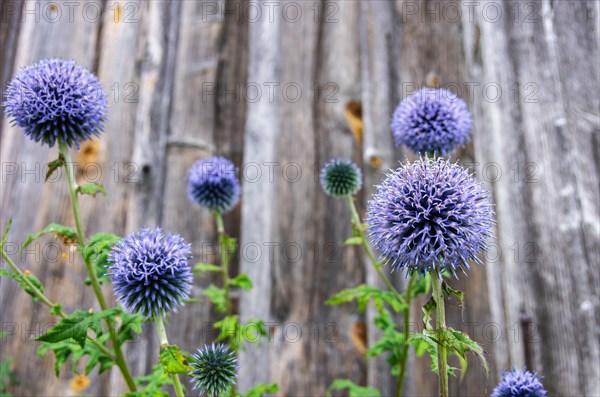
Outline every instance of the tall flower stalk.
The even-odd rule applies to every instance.
[[[86,247],[86,236],[82,225],[77,194],[77,185],[74,174],[73,165],[70,149],[65,143],[59,141],[59,151],[64,163],[64,168],[66,173],[68,189],[71,203],[76,231],[77,240],[80,247]],[[119,368],[130,390],[135,391],[136,386],[125,360],[117,335],[114,322],[106,320],[106,323],[115,354],[115,362]],[[84,256],[84,261],[89,278],[95,295],[102,310],[107,310],[108,306],[98,278],[96,270],[87,256]]]
[[[156,330],[158,335],[161,348],[167,348],[170,346],[168,340],[166,330],[164,324],[163,315],[157,315],[154,319]],[[171,373],[170,375],[172,380],[175,391],[177,397],[185,397],[184,390],[177,373]]]

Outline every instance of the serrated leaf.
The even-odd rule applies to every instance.
[[[195,274],[201,274],[207,272],[221,272],[222,268],[218,266],[213,264],[203,263],[198,263],[194,266],[193,270]]]
[[[479,359],[482,366],[485,370],[487,376],[489,373],[489,369],[483,348],[467,335],[450,327],[446,330],[444,330],[444,339],[448,345],[448,349],[455,352],[464,360],[466,360],[465,352],[470,352],[476,354]],[[466,370],[466,361],[464,364]],[[462,373],[461,377],[465,375]]]
[[[110,278],[107,273],[109,265],[108,258],[110,254],[112,247],[122,239],[118,236],[110,233],[95,233],[89,240],[85,248],[79,247],[78,249],[85,261],[90,261],[96,270],[98,280],[101,284],[104,282],[109,282]],[[85,281],[86,285],[90,285],[91,281],[88,277]]]
[[[8,277],[13,279],[18,282],[23,290],[33,298],[31,299],[35,302],[39,301],[39,298],[35,290],[31,288],[29,284],[25,281],[25,277],[39,292],[44,293],[44,288],[40,281],[35,275],[31,274],[27,274],[23,276],[6,269],[0,269],[0,277]]]
[[[227,304],[225,290],[214,285],[211,285],[205,289],[202,293],[204,296],[208,297],[211,302],[215,305],[215,309],[219,312],[226,312]]]
[[[186,357],[177,345],[162,345],[160,349],[160,363],[165,373],[174,374],[185,374],[189,373],[192,369],[188,362]]]
[[[18,252],[22,251],[32,242],[42,236],[48,234],[53,234],[62,239],[65,243],[77,240],[77,232],[71,227],[66,226],[52,223],[47,226],[41,232],[30,234],[22,245]]]
[[[411,290],[411,297],[414,298],[421,294],[429,294],[431,287],[431,276],[428,272],[427,274],[419,276],[415,284]]]
[[[221,320],[214,323],[214,328],[220,330],[220,332],[215,341],[222,341],[231,338],[235,340],[233,341],[238,341],[237,336],[239,332],[240,326],[239,319],[238,315],[229,315],[231,316],[226,316]]]
[[[61,154],[57,160],[52,161],[47,164],[48,168],[48,170],[45,177],[45,181],[47,181],[52,174],[58,169],[64,165],[63,159]]]
[[[363,241],[362,238],[363,237],[355,237],[357,236],[349,238],[346,241],[345,239],[344,245],[361,245]]]
[[[451,295],[456,297],[462,304],[463,301],[463,297],[464,295],[462,291],[452,289],[447,283],[443,282],[442,284],[442,288],[446,295],[451,296]]]
[[[332,397],[331,391],[345,390],[348,389],[349,397],[380,397],[381,393],[378,389],[371,387],[367,387],[361,386],[354,384],[351,380],[345,379],[336,379],[329,387],[327,390],[327,397]]]
[[[91,313],[78,310],[72,313],[67,317],[61,320],[58,324],[51,328],[43,335],[35,339],[37,341],[51,343],[55,343],[71,339],[75,340],[81,347],[85,346],[88,329],[91,329],[99,338],[103,333],[101,320],[106,318],[113,317],[119,313],[120,309],[116,308],[112,308],[104,311]]]
[[[230,280],[230,285],[236,287],[238,287],[244,290],[249,290],[253,288],[253,286],[252,282],[246,273],[242,273],[231,279]]]
[[[251,389],[245,394],[245,397],[263,397],[265,393],[275,393],[279,391],[279,387],[276,383],[270,384],[262,384],[262,383],[255,386]]]
[[[134,340],[136,334],[141,334],[142,330],[142,326],[145,320],[143,316],[139,314],[131,314],[122,310],[121,309],[118,315],[121,318],[121,322],[118,329],[118,339],[120,344],[130,340]]]
[[[423,314],[424,314],[423,319],[423,324],[425,329],[428,330],[433,330],[433,328],[431,324],[431,316],[433,312],[436,308],[436,303],[432,296],[430,298],[422,308]]]
[[[351,289],[345,289],[327,300],[325,304],[336,305],[351,302],[355,300],[358,302],[359,311],[363,312],[365,309],[367,304],[372,300],[379,309],[385,301],[394,311],[399,312],[403,311],[407,306],[403,300],[392,292],[381,290],[375,287],[364,284]]]
[[[148,375],[141,376],[135,379],[136,386],[139,386],[137,391],[125,393],[124,397],[169,397],[169,393],[163,390],[162,387],[173,384],[171,377],[164,372],[161,365],[156,365],[152,367],[152,372]]]
[[[97,193],[101,193],[105,196],[107,195],[105,188],[101,185],[93,183],[89,183],[91,184],[79,185],[76,190],[78,194],[85,195],[91,195],[95,197]]]

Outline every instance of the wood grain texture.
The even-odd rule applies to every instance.
[[[241,320],[260,318],[269,323],[272,343],[251,346],[240,355],[240,390],[247,390],[258,382],[281,384],[279,395],[323,395],[333,379],[344,378],[377,387],[387,396],[396,390],[385,359],[363,360],[364,342],[373,343],[379,336],[372,324],[373,310],[361,314],[351,305],[332,307],[323,302],[342,288],[379,283],[359,248],[342,246],[351,231],[346,203],[324,196],[317,181],[318,169],[333,157],[352,158],[364,168],[364,187],[356,201],[361,215],[383,172],[411,154],[393,147],[389,127],[391,113],[399,101],[436,75],[440,83],[466,100],[476,123],[472,141],[452,157],[471,169],[492,193],[496,207],[496,241],[482,258],[486,264],[451,285],[466,292],[464,305],[449,301],[448,322],[483,344],[492,370],[487,381],[472,356],[466,380],[450,379],[451,395],[474,396],[489,395],[503,368],[526,365],[540,372],[551,395],[600,395],[600,155],[599,3],[595,1],[480,1],[473,4],[434,0],[277,2],[215,1],[90,1],[86,18],[81,4],[69,21],[66,2],[3,1],[0,10],[0,77],[3,84],[20,67],[46,57],[71,58],[97,73],[109,96],[110,117],[103,136],[77,153],[78,180],[104,183],[108,197],[82,198],[82,212],[88,235],[108,230],[123,235],[144,226],[159,225],[190,240],[197,261],[215,261],[215,229],[209,213],[189,202],[185,193],[186,171],[195,160],[217,154],[231,158],[241,169],[242,201],[225,219],[227,231],[241,240],[231,273],[247,272],[256,287],[235,297]],[[58,154],[33,143],[3,120],[0,131],[2,176],[0,227],[13,217],[12,246],[50,222],[73,223],[63,179],[42,184],[42,166]],[[14,369],[23,383],[12,391],[17,395],[69,395],[69,373],[53,378],[51,356],[39,360],[32,340],[54,321],[39,304],[33,304],[14,283],[1,279],[1,325],[10,335],[1,341],[0,358],[15,357]],[[67,310],[97,308],[90,289],[82,287],[84,265],[74,255],[55,258],[47,250],[54,241],[49,237],[25,254],[14,255],[15,261],[41,278],[50,297],[63,302]],[[170,340],[191,351],[215,337],[210,325],[219,318],[205,302],[186,305],[167,324]],[[139,339],[124,348],[135,376],[146,373],[156,361],[157,349],[153,326],[147,325]],[[437,394],[437,382],[426,361],[411,359],[405,395],[428,396]],[[126,389],[115,369],[109,374],[93,377],[89,395],[117,395]],[[362,137],[353,134],[343,113],[348,103],[361,104]],[[420,301],[413,303],[413,327],[421,329]],[[218,279],[197,279],[193,295]],[[396,273],[393,281],[402,289],[405,279]]]

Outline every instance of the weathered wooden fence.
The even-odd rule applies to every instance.
[[[238,297],[241,318],[261,317],[271,323],[272,344],[249,348],[241,357],[241,389],[260,381],[279,382],[282,395],[322,396],[333,379],[344,378],[379,387],[388,396],[395,390],[384,359],[364,362],[364,345],[377,339],[368,311],[364,317],[352,305],[332,307],[323,302],[341,288],[377,280],[365,267],[360,249],[341,245],[349,232],[349,216],[343,202],[324,197],[315,177],[320,165],[338,155],[362,163],[365,175],[361,209],[385,171],[407,155],[393,148],[388,121],[396,104],[418,86],[435,79],[467,100],[475,120],[474,140],[455,157],[471,168],[493,193],[497,212],[497,239],[481,266],[455,285],[467,293],[463,309],[454,304],[448,320],[483,344],[492,368],[488,380],[474,362],[463,383],[451,379],[451,395],[489,396],[502,368],[527,365],[541,372],[552,396],[600,396],[600,189],[599,2],[595,1],[378,1],[138,1],[134,0],[46,1],[3,1],[0,7],[0,76],[3,86],[19,67],[47,57],[71,58],[96,72],[110,98],[110,119],[102,138],[84,147],[77,155],[80,177],[104,183],[109,196],[84,199],[83,210],[87,232],[110,231],[123,234],[144,226],[159,225],[192,241],[196,258],[211,261],[215,232],[208,214],[190,203],[185,194],[185,173],[194,160],[214,154],[225,155],[239,164],[243,180],[243,200],[226,218],[227,229],[242,242],[236,269],[249,273],[257,288]],[[0,227],[13,217],[12,243],[52,222],[72,223],[64,181],[42,184],[43,164],[56,157],[56,151],[32,143],[4,120],[0,131],[2,174]],[[10,281],[1,280],[1,327],[10,334],[1,341],[1,358],[15,357],[14,368],[22,383],[13,393],[20,395],[68,395],[69,375],[53,376],[53,358],[38,359],[33,338],[55,321]],[[48,254],[42,245],[14,258],[43,280],[49,294],[69,309],[95,307],[91,289],[81,287],[84,276],[80,262]],[[192,350],[214,337],[210,323],[218,319],[206,304],[190,304],[173,317],[169,329],[172,341]],[[157,342],[150,324],[136,343],[127,344],[126,355],[136,375],[147,372],[157,360]],[[424,360],[410,368],[407,390],[409,395],[435,396],[437,383]],[[94,377],[89,394],[114,396],[125,389],[118,373]],[[413,325],[420,327],[419,302],[414,303]],[[212,280],[197,280],[195,295]],[[358,127],[353,133],[348,124],[348,114]]]

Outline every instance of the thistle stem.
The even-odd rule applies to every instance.
[[[408,340],[410,336],[410,332],[409,328],[410,324],[410,308],[412,296],[412,289],[415,282],[417,276],[413,273],[410,277],[410,279],[405,292],[406,302],[406,307],[404,310],[404,345],[403,350],[401,356],[401,360],[400,371],[398,376],[397,385],[397,397],[401,397],[403,392],[403,388],[404,380],[406,372],[406,367],[407,361],[409,354],[409,347]]]
[[[162,315],[155,316],[155,323],[156,329],[161,347],[168,347],[169,344],[165,327]],[[182,385],[179,378],[178,374],[174,373],[170,374],[173,381],[175,392],[177,397],[185,397]]]
[[[39,300],[47,306],[47,307],[52,308],[57,306],[57,304],[53,302],[40,290],[29,280],[27,276],[10,258],[2,248],[0,254],[14,272],[19,275]],[[105,346],[95,339],[94,339],[87,335],[86,339],[96,346],[109,358],[114,361],[115,357]],[[55,312],[59,317],[64,319],[68,316],[63,310],[59,310]]]
[[[436,329],[438,340],[438,370],[440,390],[440,397],[448,397],[448,383],[447,360],[447,353],[445,345],[445,341],[444,332],[446,327],[445,320],[445,314],[444,295],[442,287],[442,281],[441,276],[435,272],[431,272],[433,289],[433,295],[436,305]]]
[[[221,269],[223,288],[225,292],[226,310],[226,315],[232,315],[232,303],[230,299],[230,288],[229,265],[229,259],[227,241],[226,243],[227,236],[224,229],[224,224],[221,213],[217,211],[213,212],[215,219],[220,247],[221,265]]]
[[[381,266],[375,258],[374,254],[369,245],[366,239],[364,232],[363,226],[361,222],[355,205],[352,196],[348,195],[347,197],[347,201],[352,217],[352,223],[355,227],[359,234],[359,238],[361,239],[361,243],[364,248],[366,252],[368,257],[381,280],[385,283],[388,288],[400,298],[401,298],[401,294],[391,283],[381,270]]]
[[[76,230],[77,237],[80,247],[85,248],[86,243],[86,239],[81,220],[77,194],[77,185],[74,174],[72,158],[70,150],[68,146],[61,142],[59,145],[59,151],[63,159],[67,178],[69,192]],[[107,326],[115,353],[115,362],[119,368],[131,392],[136,390],[136,386],[125,361],[117,335],[112,322],[107,320],[106,322]],[[95,295],[102,310],[107,310],[108,307],[98,279],[96,270],[91,262],[84,257],[85,264]]]

